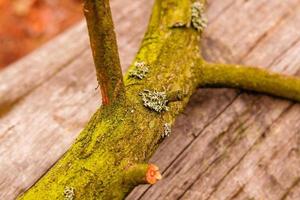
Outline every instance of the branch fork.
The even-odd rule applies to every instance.
[[[77,199],[124,199],[129,192],[138,184],[154,184],[161,179],[161,175],[156,165],[143,163],[147,162],[156,149],[162,138],[168,136],[171,131],[169,122],[173,122],[178,114],[183,111],[194,91],[200,87],[231,87],[260,92],[300,102],[300,78],[269,72],[259,68],[227,64],[207,63],[199,54],[201,34],[204,25],[203,10],[205,1],[179,0],[156,0],[148,29],[136,59],[137,61],[147,63],[147,68],[141,68],[132,74],[132,70],[137,70],[136,66],[132,66],[129,70],[130,74],[123,79],[119,58],[115,34],[108,0],[84,0],[84,7],[98,82],[100,86],[103,106],[95,113],[68,152],[29,190],[18,198],[24,200],[47,199],[61,199],[65,196]],[[152,94],[147,88],[161,88],[167,85],[169,93]],[[144,96],[145,102],[141,101],[139,94],[146,91]],[[141,84],[129,84],[133,81]],[[84,157],[87,148],[89,153]],[[171,76],[173,81],[168,81]]]

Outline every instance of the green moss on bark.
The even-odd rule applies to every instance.
[[[155,5],[149,28],[135,61],[141,61],[149,64],[149,72],[145,78],[141,80],[130,78],[128,72],[124,78],[126,97],[123,101],[117,102],[110,106],[101,107],[94,115],[73,145],[48,173],[43,176],[32,188],[19,198],[24,200],[37,199],[64,199],[64,187],[72,187],[76,191],[74,199],[123,199],[127,193],[137,185],[124,183],[124,178],[128,169],[138,163],[147,162],[161,141],[161,135],[164,131],[164,123],[173,122],[178,114],[182,111],[196,87],[198,82],[198,76],[199,42],[198,32],[191,28],[169,28],[167,23],[168,15],[171,11],[163,5],[169,1],[157,1]],[[185,95],[182,99],[168,103],[168,112],[157,113],[145,107],[139,94],[145,89],[164,91],[182,91]],[[190,0],[184,0],[181,4],[190,4]],[[132,65],[129,70],[136,67]]]
[[[131,180],[136,176],[140,177],[140,171],[131,175],[130,169],[140,163],[147,162],[162,140],[162,135],[165,131],[165,124],[171,125],[177,116],[184,108],[195,89],[199,86],[219,86],[240,87],[251,90],[265,92],[275,95],[293,99],[300,101],[300,81],[297,79],[267,72],[263,70],[226,65],[212,65],[203,61],[200,55],[200,35],[194,28],[187,26],[171,26],[175,22],[186,23],[190,17],[190,5],[195,1],[189,0],[176,1],[172,0],[157,0],[154,6],[150,24],[134,63],[137,61],[147,63],[149,67],[149,71],[143,79],[132,79],[128,72],[124,77],[124,97],[109,106],[102,106],[93,116],[72,146],[58,162],[29,190],[17,199],[28,200],[47,200],[64,199],[64,192],[66,187],[74,189],[75,199],[85,200],[98,199],[108,200],[115,199],[122,199],[140,182]],[[153,91],[165,91],[169,99],[167,112],[155,112],[145,107],[140,95],[145,89]],[[104,46],[96,48],[111,48],[107,42]],[[98,41],[91,40],[92,45],[98,45]],[[115,55],[114,51],[105,59]],[[129,70],[134,70],[136,66],[131,66]],[[109,92],[116,90],[112,87]],[[88,2],[102,2],[89,0]],[[113,97],[117,96],[113,92]]]
[[[206,63],[205,67],[201,68],[201,87],[221,87],[236,88],[263,93],[278,97],[289,99],[291,100],[300,101],[300,79],[296,77],[289,76],[271,72],[261,68],[229,64],[222,64]]]

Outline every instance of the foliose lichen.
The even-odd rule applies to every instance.
[[[169,123],[165,123],[164,126],[164,131],[162,135],[162,138],[165,138],[170,136],[171,132],[171,125]]]
[[[191,7],[191,21],[192,27],[194,27],[197,31],[202,32],[207,26],[207,20],[205,16],[204,15],[204,5],[202,3],[198,2],[194,2]]]
[[[64,200],[74,200],[75,196],[75,189],[72,187],[65,187],[64,192]]]
[[[143,62],[135,62],[135,65],[134,63],[135,68],[129,72],[129,77],[136,78],[141,80],[146,77],[146,76],[149,71],[148,65]]]
[[[148,108],[157,112],[160,113],[163,111],[168,111],[168,107],[167,105],[168,101],[166,92],[151,91],[146,89],[141,92],[140,95],[142,97],[143,105]]]

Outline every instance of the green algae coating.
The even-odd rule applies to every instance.
[[[221,87],[236,88],[268,94],[274,96],[297,101],[300,101],[300,79],[295,77],[283,75],[276,73],[270,72],[264,69],[253,67],[239,65],[229,64],[219,64],[209,63],[204,66],[201,70],[201,79],[202,81],[201,86],[206,87]]]
[[[124,181],[129,169],[136,164],[147,162],[158,146],[161,141],[161,135],[164,131],[164,123],[169,122],[174,122],[176,116],[182,111],[198,84],[198,59],[200,59],[199,48],[200,38],[198,32],[191,28],[169,28],[167,17],[171,12],[165,5],[168,1],[158,1],[155,4],[149,27],[135,61],[142,61],[149,64],[149,72],[145,78],[140,80],[130,78],[128,72],[124,77],[124,81],[126,93],[126,98],[109,106],[102,106],[93,116],[72,146],[56,164],[29,190],[18,199],[31,200],[64,199],[64,187],[72,187],[75,191],[75,199],[110,199],[122,199],[139,183],[132,181]],[[160,113],[145,108],[139,95],[144,89],[163,91],[167,88],[167,91],[182,91],[185,95],[181,100],[168,103],[169,111]],[[183,0],[181,5],[190,5],[190,0]],[[184,13],[180,14],[186,17]]]
[[[22,200],[49,200],[64,199],[64,191],[66,187],[73,188],[75,192],[74,199],[87,200],[103,200],[122,199],[138,184],[143,172],[132,173],[131,169],[138,164],[147,162],[158,146],[161,141],[161,135],[164,131],[164,126],[167,121],[171,125],[178,114],[183,111],[190,97],[198,86],[220,86],[239,87],[256,91],[260,91],[275,95],[293,99],[300,101],[300,80],[293,78],[271,73],[263,70],[251,68],[244,68],[234,65],[208,64],[200,57],[200,34],[193,28],[183,26],[170,28],[170,19],[175,19],[175,22],[185,22],[190,16],[190,12],[184,13],[194,1],[186,0],[177,1],[173,0],[157,0],[154,5],[153,12],[148,29],[135,60],[149,64],[149,72],[143,80],[131,79],[128,73],[124,76],[125,97],[109,106],[102,106],[92,117],[73,145],[64,155],[35,185],[24,194],[17,199]],[[168,111],[159,113],[150,110],[145,107],[139,95],[144,89],[164,91],[176,100],[168,102]],[[135,69],[132,65],[129,70]]]

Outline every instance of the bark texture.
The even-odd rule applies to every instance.
[[[199,32],[190,27],[171,28],[169,24],[169,19],[173,19],[174,14],[181,13],[182,19],[190,15],[191,1],[156,1],[151,18],[149,27],[136,58],[136,62],[145,62],[149,68],[149,72],[145,78],[141,80],[125,75],[126,100],[117,102],[110,106],[100,108],[94,115],[68,152],[60,159],[50,171],[19,199],[34,199],[38,198],[51,199],[62,199],[66,188],[73,188],[77,199],[121,199],[136,186],[131,180],[128,184],[124,179],[127,169],[134,165],[147,161],[163,139],[165,124],[173,124],[176,117],[183,109],[199,83],[199,61],[200,57],[199,50],[200,39]],[[168,112],[156,112],[144,106],[141,95],[145,90],[161,92],[167,96],[177,92],[182,95],[180,100],[168,103]],[[128,70],[136,70],[135,65]]]
[[[125,77],[125,88],[117,86],[119,81],[120,66],[115,67],[116,63],[110,63],[118,56],[112,22],[110,15],[108,1],[86,1],[85,8],[91,39],[91,44],[95,61],[98,77],[102,92],[103,104],[106,105],[113,101],[110,106],[102,106],[94,115],[75,143],[63,157],[45,176],[19,199],[34,199],[38,198],[53,199],[67,198],[92,199],[123,199],[140,181],[140,176],[132,176],[139,179],[133,182],[128,176],[128,170],[148,160],[164,137],[170,134],[170,127],[179,113],[183,110],[191,96],[197,87],[207,85],[215,85],[239,87],[256,91],[263,92],[296,100],[300,100],[300,80],[278,74],[274,74],[258,69],[227,65],[209,65],[201,58],[199,45],[202,28],[206,26],[203,17],[205,1],[195,3],[189,0],[182,1],[168,0],[163,1],[157,0],[154,6],[148,30],[142,43],[141,48],[136,57],[135,62]],[[126,93],[124,98],[116,98],[121,96],[124,89]],[[103,33],[98,39],[97,32]],[[94,27],[103,27],[103,31]],[[105,70],[101,64],[109,69]],[[141,67],[146,67],[146,69],[137,69]],[[116,81],[111,83],[106,80]],[[118,93],[118,88],[122,89]],[[104,59],[97,60],[99,57]],[[146,120],[143,116],[147,116]]]

